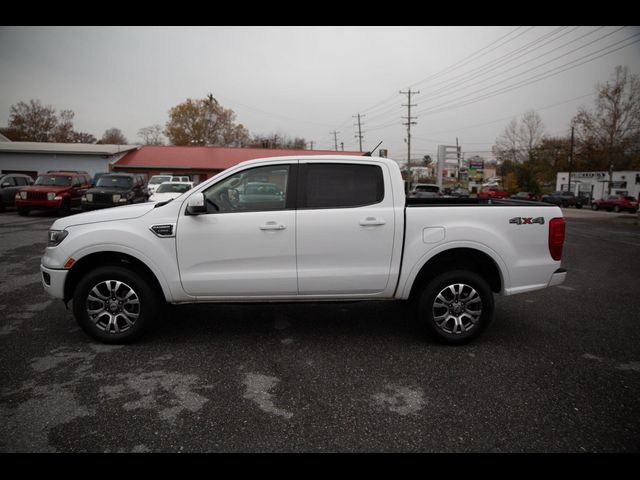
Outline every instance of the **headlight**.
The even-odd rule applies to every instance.
[[[27,198],[27,192],[23,191],[20,192],[20,197],[22,200],[26,200]]]
[[[57,194],[53,192],[49,192],[48,194],[47,192],[47,200],[49,200],[50,201],[55,199],[56,195]]]
[[[114,194],[112,197],[112,201],[115,203],[120,201],[121,195],[119,194]]]
[[[58,245],[65,239],[69,232],[65,230],[59,231],[61,230],[48,230],[48,247],[54,247]]]
[[[87,203],[88,202],[92,202],[93,200],[93,194],[91,193],[89,193],[85,195]]]

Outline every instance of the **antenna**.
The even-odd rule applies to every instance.
[[[372,154],[383,142],[384,141],[380,141],[371,151],[366,152],[363,156],[372,156]]]

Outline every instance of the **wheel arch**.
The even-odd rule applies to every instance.
[[[439,275],[448,271],[457,270],[467,270],[476,273],[486,280],[492,292],[499,293],[503,290],[505,283],[501,269],[493,258],[488,254],[475,248],[465,247],[455,247],[438,253],[425,262],[418,272],[411,286],[409,295],[409,299],[415,299],[420,293],[423,287],[433,279]]]
[[[68,302],[73,296],[75,288],[84,274],[97,267],[107,265],[122,265],[135,270],[146,278],[151,284],[153,288],[162,293],[165,300],[170,301],[170,293],[162,284],[159,280],[155,272],[143,261],[130,254],[117,251],[101,251],[88,254],[77,260],[70,269],[65,281],[64,290],[64,303]]]

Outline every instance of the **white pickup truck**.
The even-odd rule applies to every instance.
[[[335,155],[259,159],[238,164],[169,202],[137,204],[59,218],[52,224],[41,267],[44,289],[54,297],[73,302],[74,316],[85,332],[102,342],[125,343],[138,339],[158,314],[164,303],[377,300],[415,300],[418,318],[438,340],[452,344],[465,343],[485,330],[494,314],[493,293],[509,295],[541,289],[564,282],[566,271],[560,267],[566,223],[558,206],[534,202],[467,198],[406,198],[400,170],[395,162],[386,158]]]

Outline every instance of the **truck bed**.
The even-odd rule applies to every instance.
[[[453,197],[449,198],[411,198],[407,197],[405,207],[445,206],[512,206],[529,207],[534,206],[549,207],[556,206],[553,204],[536,201],[505,199],[477,198],[457,198]]]

